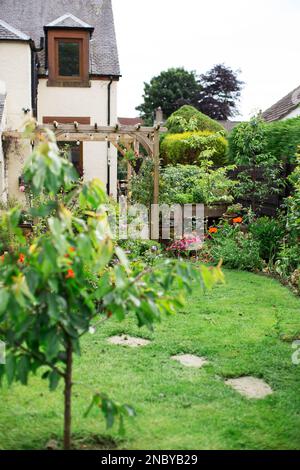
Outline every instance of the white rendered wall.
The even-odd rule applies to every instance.
[[[22,130],[27,119],[31,118],[31,50],[28,42],[12,41],[8,42],[0,41],[0,81],[5,83],[7,96],[6,97],[4,119],[2,123],[3,128],[7,130]],[[12,141],[7,147],[7,152],[4,157],[5,161],[2,165],[2,181],[0,185],[7,191],[9,199],[17,199],[25,203],[24,194],[20,193],[19,188],[19,178],[23,172],[24,163],[31,150],[30,143],[23,141]],[[23,109],[30,109],[29,113],[25,114]]]
[[[47,79],[40,79],[38,91],[38,122],[42,124],[44,116],[65,117],[90,117],[92,126],[96,123],[103,126],[107,125],[108,87],[109,82],[102,80],[91,80],[91,88],[47,87]],[[84,142],[83,147],[83,161],[84,177],[87,181],[97,177],[107,186],[107,165],[109,160],[111,161],[110,180],[110,192],[115,198],[117,194],[117,151],[112,145],[109,151],[106,143],[98,142]],[[117,82],[114,81],[111,86],[111,125],[117,124]]]
[[[13,130],[19,130],[23,127],[25,120],[31,117],[31,112],[26,115],[22,109],[31,109],[31,50],[29,44],[26,42],[12,41],[8,42],[4,41],[0,41],[0,81],[3,81],[6,85],[7,96],[6,99],[6,119],[5,128]]]
[[[282,119],[284,120],[294,118],[300,116],[300,107],[298,107]]]

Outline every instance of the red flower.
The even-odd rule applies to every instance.
[[[242,217],[236,217],[238,218],[234,218],[233,221],[234,224],[241,224],[243,221]]]
[[[66,279],[75,279],[76,276],[74,271],[71,269],[69,269],[66,276]]]
[[[20,263],[24,263],[25,259],[25,255],[21,253],[19,256],[18,262],[19,261]]]

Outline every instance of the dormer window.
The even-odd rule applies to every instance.
[[[58,39],[57,41],[58,53],[57,51],[58,59],[58,76],[63,77],[80,77],[80,69],[81,71],[80,63],[82,56],[82,45],[81,41],[73,39]]]
[[[82,87],[89,86],[89,47],[90,37],[93,31],[93,28],[72,15],[64,15],[45,27],[47,35],[47,45],[48,69],[49,75],[48,86],[63,86],[67,87],[82,86]]]

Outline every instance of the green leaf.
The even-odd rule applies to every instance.
[[[46,299],[47,297],[48,310],[48,314],[51,319],[56,321],[57,320],[58,320],[60,315],[60,311],[57,299],[57,297],[51,293],[48,293]]]
[[[51,392],[55,391],[57,388],[58,387],[61,376],[55,371],[52,371],[49,375],[49,387]]]
[[[12,227],[16,228],[18,226],[21,214],[20,210],[18,208],[14,208],[10,210],[8,214],[9,218],[9,223],[10,223]]]
[[[118,266],[115,268],[116,282],[116,286],[118,289],[122,289],[126,286],[127,282],[127,277],[122,267]]]
[[[89,406],[84,414],[84,418],[87,418],[90,414],[92,410],[95,406],[99,406],[99,405],[101,402],[101,396],[99,394],[95,394],[93,397],[91,402]]]
[[[51,201],[46,204],[36,208],[32,208],[30,209],[30,213],[32,216],[33,217],[39,217],[43,218],[48,216],[57,208],[57,204],[55,201]]]
[[[45,353],[48,360],[51,360],[56,357],[59,351],[60,345],[60,339],[59,337],[56,328],[48,333],[45,340],[46,344],[46,349]]]
[[[0,291],[0,314],[4,313],[7,307],[10,297],[10,296],[7,290],[3,288],[1,288]]]
[[[7,354],[6,359],[5,369],[8,383],[8,385],[11,385],[13,382],[15,377],[16,369],[16,360],[15,356],[11,353],[9,354]]]
[[[99,285],[95,292],[95,298],[98,299],[98,300],[103,298],[111,289],[110,279],[110,275],[109,272],[106,272],[101,278],[99,282]]]
[[[117,246],[115,249],[115,252],[119,260],[123,267],[127,270],[129,269],[129,261],[125,253],[121,248]]]
[[[30,360],[28,356],[23,355],[19,360],[17,366],[17,370],[18,378],[23,385],[27,385],[28,381],[28,376],[30,369]]]
[[[52,234],[55,238],[59,238],[61,235],[63,231],[62,228],[60,221],[56,218],[50,218],[48,222],[50,230]]]

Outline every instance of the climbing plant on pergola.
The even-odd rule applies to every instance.
[[[160,133],[167,131],[158,124],[153,127],[144,127],[140,125],[132,126],[123,126],[119,125],[111,126],[99,126],[96,124],[92,126],[88,125],[80,124],[76,121],[72,124],[64,124],[54,121],[53,123],[41,126],[37,125],[37,131],[43,134],[47,128],[54,132],[58,142],[109,142],[117,148],[119,152],[125,156],[127,151],[131,148],[139,155],[140,145],[144,148],[148,156],[153,159],[154,165],[154,176],[153,180],[154,190],[153,204],[158,204],[159,200],[159,177],[160,157],[159,153]],[[25,139],[22,133],[14,131],[4,131],[2,135],[4,139]],[[130,162],[128,164],[128,173],[129,185],[132,172]]]

